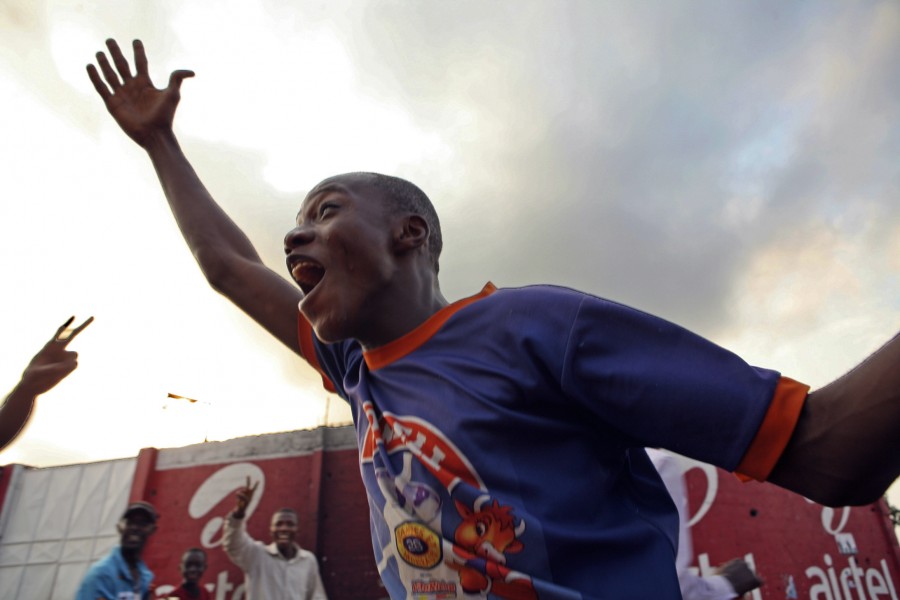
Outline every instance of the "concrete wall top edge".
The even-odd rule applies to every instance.
[[[172,469],[205,464],[215,464],[237,460],[273,458],[284,456],[294,456],[310,454],[323,449],[329,451],[352,449],[357,447],[356,434],[352,426],[322,427],[310,430],[301,430],[244,437],[224,441],[208,442],[177,448],[160,449],[155,466],[157,470]]]
[[[63,464],[40,467],[25,464],[13,463],[6,464],[4,465],[0,464],[0,469],[11,467],[18,465],[30,471],[44,471],[65,469],[80,468],[91,465],[97,465],[117,462],[128,461],[134,462],[136,457],[132,456],[130,457],[125,457],[92,461]]]

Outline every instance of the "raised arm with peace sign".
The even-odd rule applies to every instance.
[[[246,513],[247,508],[251,502],[259,484],[259,481],[251,483],[250,477],[248,476],[244,487],[238,489],[235,495],[236,502],[234,511],[232,512],[232,516],[238,519],[243,519]]]
[[[77,367],[77,353],[67,349],[68,344],[94,320],[92,316],[73,329],[68,329],[74,320],[74,315],[56,330],[53,336],[32,359],[24,371],[19,383],[7,397],[0,409],[0,450],[8,445],[21,431],[31,415],[36,397],[53,388]]]

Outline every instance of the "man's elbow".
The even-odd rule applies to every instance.
[[[882,493],[873,493],[869,491],[861,492],[858,490],[835,490],[822,493],[818,493],[808,496],[808,499],[822,505],[834,508],[849,506],[862,506],[870,504],[877,501],[882,497]]]
[[[800,466],[793,464],[779,463],[768,478],[769,482],[801,495],[814,502],[831,507],[856,506],[868,505],[880,499],[897,476],[892,471],[870,463],[871,469],[860,468],[858,462],[852,467],[848,464],[840,464],[836,461],[812,463],[805,462]]]
[[[228,296],[231,288],[238,279],[235,273],[236,267],[218,252],[211,248],[199,248],[194,250],[194,257],[203,275],[211,287],[219,293]]]
[[[860,506],[871,504],[882,498],[893,481],[871,475],[843,479],[831,479],[815,487],[811,492],[803,494],[809,499],[820,504],[831,507]]]

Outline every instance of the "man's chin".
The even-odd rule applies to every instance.
[[[342,324],[336,323],[326,318],[321,318],[316,321],[310,321],[313,330],[317,339],[321,342],[327,344],[331,344],[340,342],[350,337],[343,329]]]
[[[124,550],[133,551],[139,551],[143,548],[144,544],[143,542],[130,542],[128,543],[122,543],[120,547]]]
[[[358,307],[348,299],[343,298],[331,299],[325,294],[310,297],[314,302],[300,302],[299,311],[309,324],[318,340],[326,344],[332,344],[355,338],[359,333],[360,320]]]

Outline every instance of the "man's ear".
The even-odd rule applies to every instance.
[[[418,215],[412,214],[401,217],[395,229],[394,246],[398,254],[402,254],[424,246],[427,242],[429,234],[429,228],[425,219]]]

